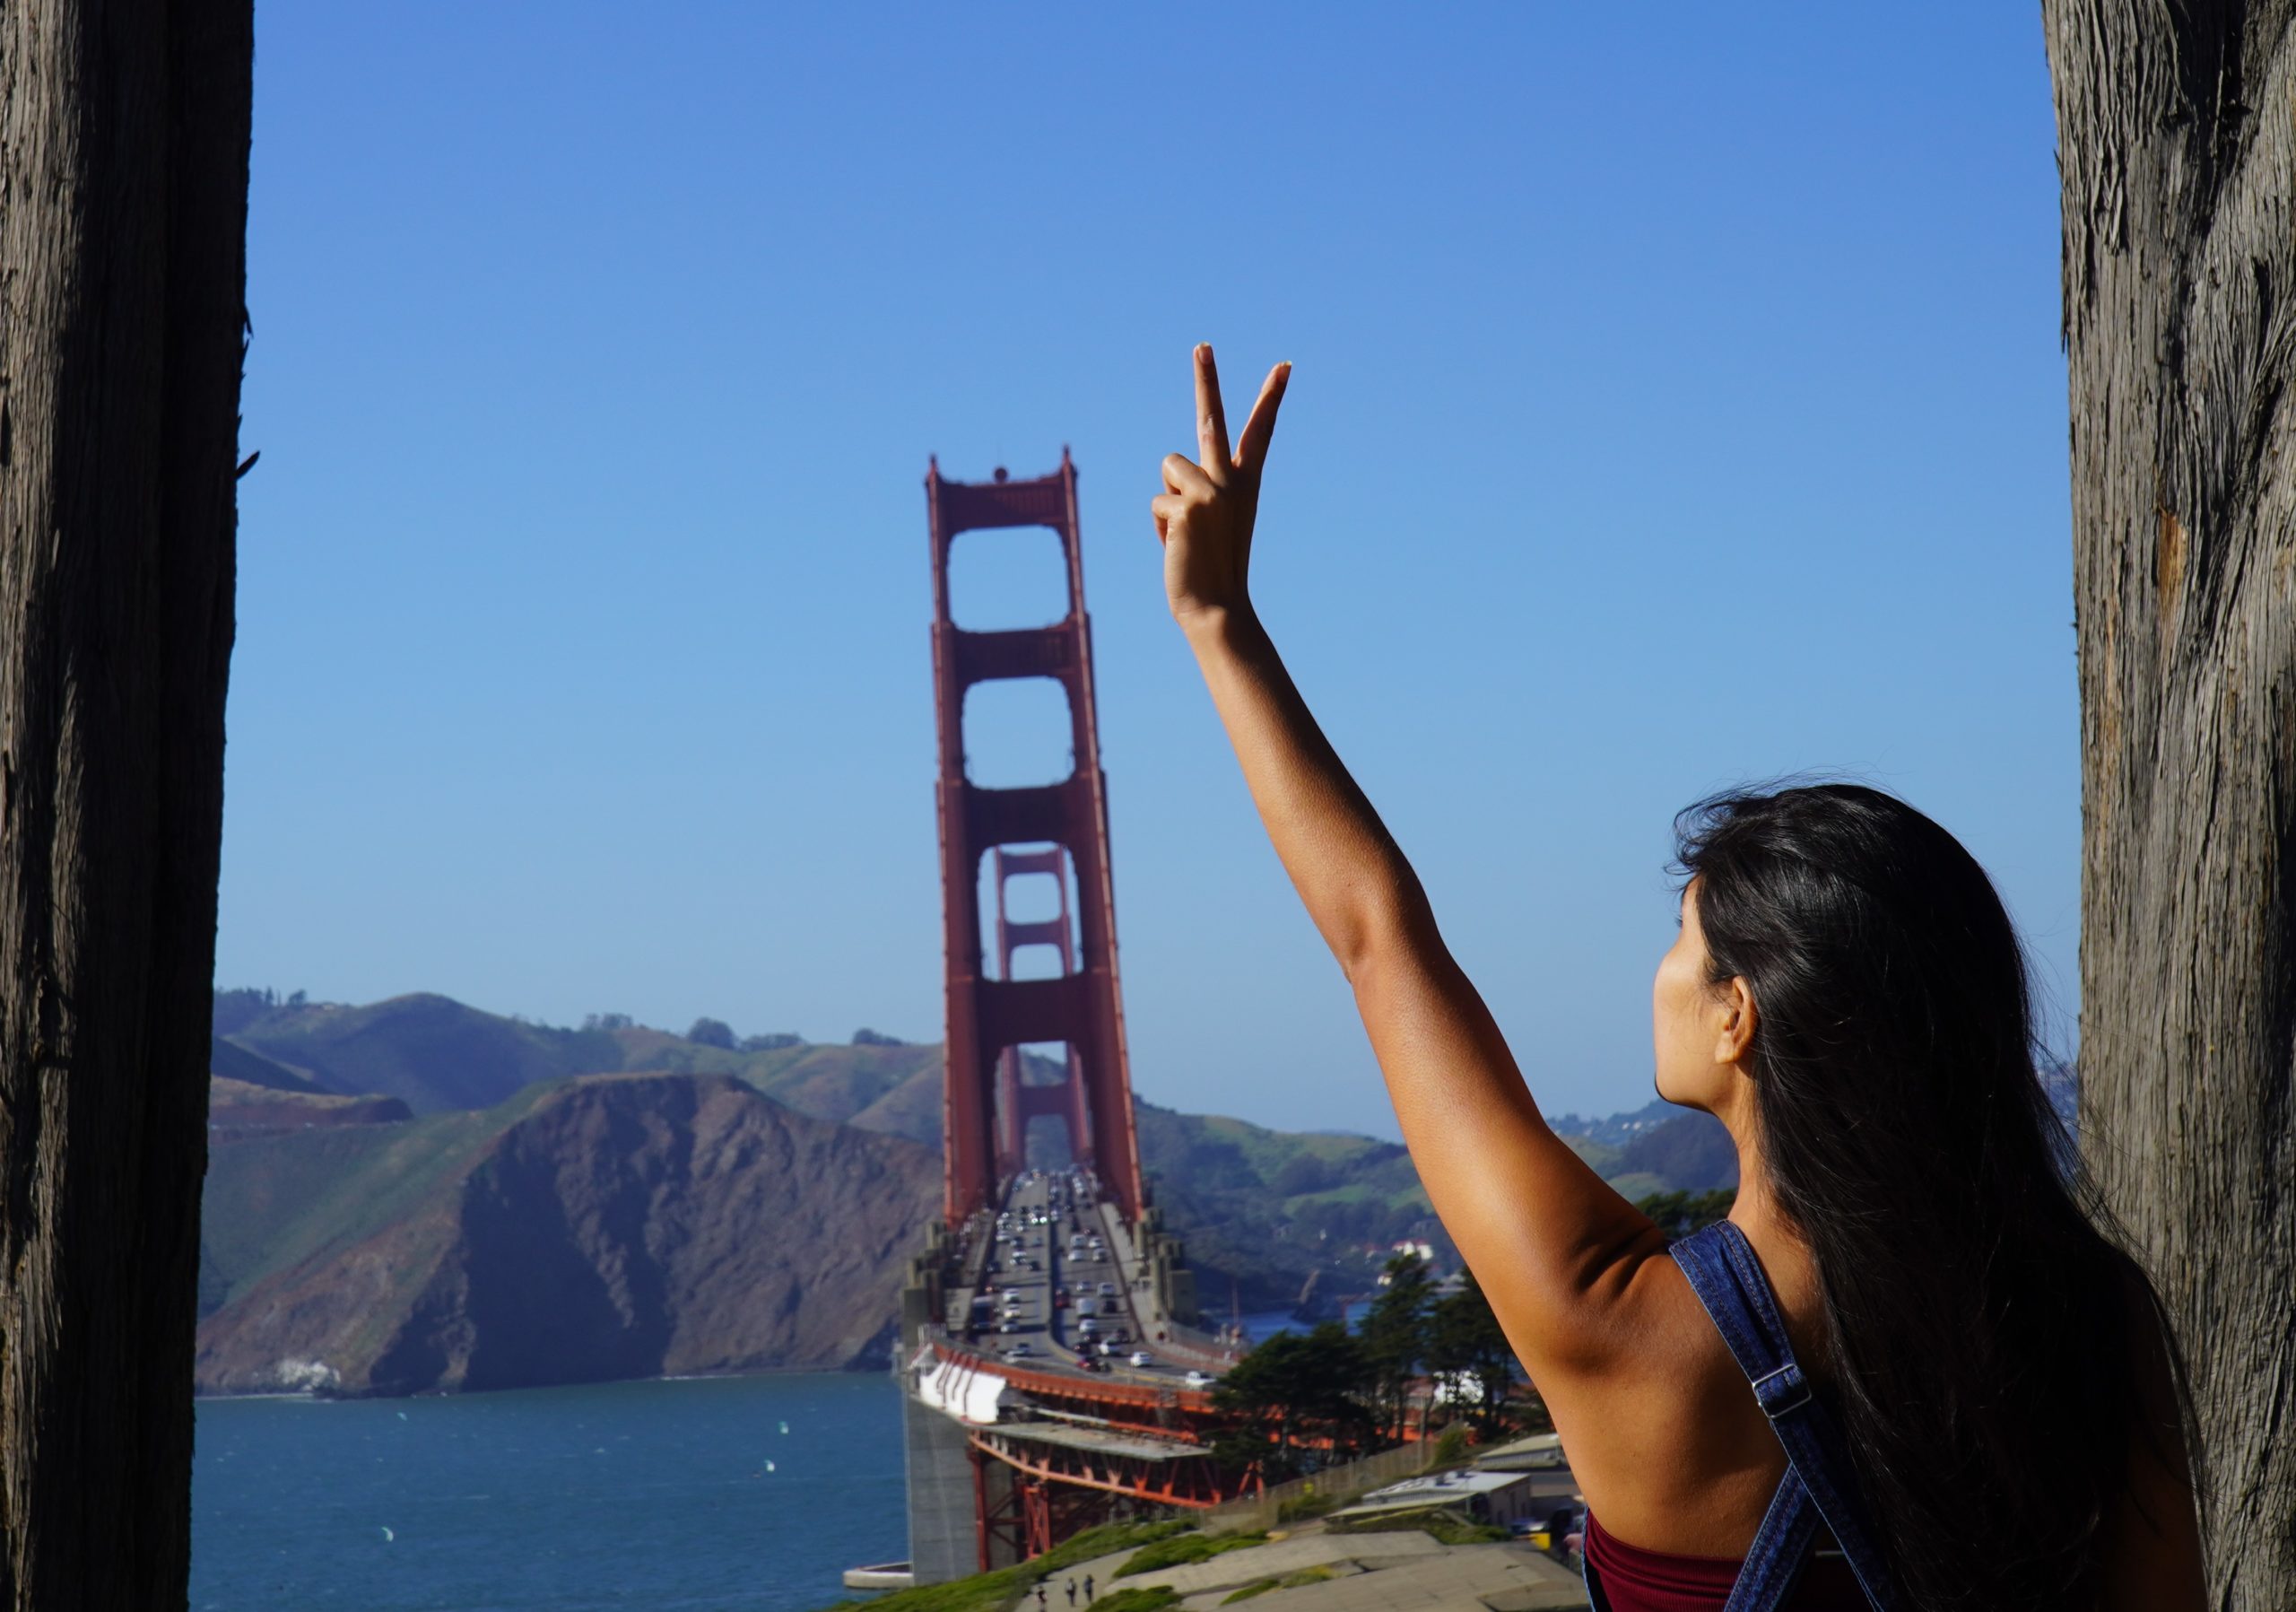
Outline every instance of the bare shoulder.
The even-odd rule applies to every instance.
[[[1785,1470],[1785,1459],[1741,1372],[1683,1275],[1662,1246],[1617,1266],[1601,1332],[1584,1368],[1552,1384],[1539,1384],[1588,1504],[1613,1536],[1647,1548],[1690,1555],[1743,1555]]]
[[[2197,1612],[2205,1605],[2205,1581],[2193,1484],[2170,1356],[2148,1294],[2132,1279],[2126,1293],[2132,1363],[2135,1372],[2138,1408],[2132,1433],[2127,1484],[2105,1513],[2101,1605],[2109,1612]]]

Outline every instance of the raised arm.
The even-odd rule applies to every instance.
[[[1250,603],[1247,576],[1259,484],[1290,366],[1272,370],[1231,454],[1210,348],[1195,353],[1200,460],[1174,453],[1163,462],[1164,493],[1152,501],[1170,609],[1188,639],[1272,841],[1312,919],[1347,976],[1412,1155],[1439,1216],[1481,1281],[1512,1344],[1544,1387],[1609,1370],[1624,1339],[1623,1301],[1640,1262],[1664,1249],[1664,1235],[1586,1165],[1546,1125],[1485,1004],[1447,950],[1416,875],[1309,711]]]

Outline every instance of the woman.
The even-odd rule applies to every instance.
[[[1718,797],[1683,815],[1680,935],[1658,965],[1652,1000],[1660,1095],[1718,1117],[1738,1147],[1741,1188],[1728,1222],[1674,1246],[1549,1129],[1483,1003],[1448,952],[1413,872],[1315,724],[1252,609],[1246,582],[1258,486],[1290,366],[1273,370],[1231,454],[1210,348],[1195,354],[1200,459],[1170,456],[1153,509],[1170,609],[1189,640],[1275,849],[1351,985],[1424,1186],[1554,1418],[1587,1502],[1585,1551],[1591,1599],[1609,1608],[2199,1608],[2204,1595],[2179,1360],[2150,1282],[2107,1235],[2034,1073],[2027,985],[2017,938],[1983,870],[1935,823],[1876,790],[1837,785]]]

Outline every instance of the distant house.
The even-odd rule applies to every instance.
[[[1506,1470],[1476,1468],[1449,1471],[1411,1478],[1366,1494],[1350,1505],[1330,1514],[1333,1523],[1365,1521],[1387,1514],[1445,1506],[1481,1522],[1501,1526],[1544,1521],[1560,1505],[1574,1502],[1578,1494],[1575,1479],[1567,1468],[1559,1466]]]

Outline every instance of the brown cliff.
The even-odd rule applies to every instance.
[[[937,1202],[936,1155],[914,1143],[804,1118],[730,1076],[628,1075],[592,1076],[532,1086],[494,1110],[230,1142],[215,1149],[204,1228],[214,1305],[201,1323],[196,1379],[204,1392],[245,1392],[313,1387],[348,1393],[469,1390],[766,1367],[838,1367],[883,1346],[904,1263]]]

